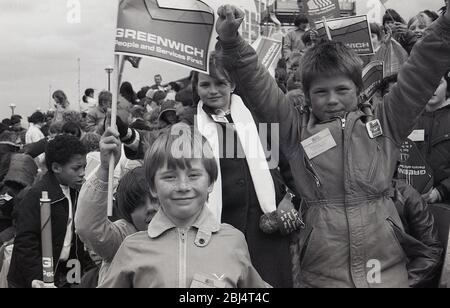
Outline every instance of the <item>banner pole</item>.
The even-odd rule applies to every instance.
[[[126,62],[125,59],[127,57],[123,56],[122,55],[120,63],[120,67],[118,81],[118,88],[119,90],[122,82],[122,79],[125,63]]]
[[[113,98],[111,112],[111,127],[117,130],[116,126],[117,108],[118,103],[119,69],[120,56],[115,54],[114,69],[113,81],[112,94]],[[111,155],[109,168],[108,187],[108,217],[111,217],[113,214],[113,197],[114,181],[115,159],[114,155]]]
[[[323,17],[324,28],[325,28],[327,35],[329,40],[332,41],[332,38],[330,30],[328,26],[327,20],[326,17]]]

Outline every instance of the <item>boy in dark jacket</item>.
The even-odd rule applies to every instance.
[[[31,288],[33,280],[43,280],[41,237],[40,200],[43,191],[47,191],[52,202],[51,206],[52,236],[55,277],[55,286],[60,287],[70,287],[73,283],[77,283],[77,270],[86,268],[89,262],[89,256],[85,253],[83,245],[75,233],[73,219],[76,210],[77,190],[83,184],[86,164],[86,149],[76,137],[68,135],[61,135],[50,141],[45,150],[48,173],[27,192],[18,208],[17,231],[8,279],[9,287],[14,288]],[[82,273],[78,273],[80,278]]]

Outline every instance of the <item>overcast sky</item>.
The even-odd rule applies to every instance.
[[[100,90],[107,88],[107,77],[104,68],[113,63],[114,33],[116,20],[117,0],[79,0],[81,7],[81,23],[69,23],[67,18],[69,12],[68,5],[72,0],[0,0],[0,36],[2,40],[0,52],[0,120],[11,115],[9,104],[13,103],[17,105],[16,112],[26,117],[39,108],[46,111],[49,106],[49,92],[61,89],[65,91],[73,107],[78,109],[78,66],[77,59],[81,58],[81,90],[90,87]],[[189,71],[164,63],[144,59],[138,71],[127,66],[124,75],[124,79],[132,82],[135,90],[144,85],[152,85],[154,74],[161,73],[166,82],[186,76]],[[389,0],[386,5],[397,10],[407,19],[424,9],[436,10],[442,6],[443,0]]]

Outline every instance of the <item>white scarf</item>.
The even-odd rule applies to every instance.
[[[232,95],[231,100],[231,116],[234,122],[237,134],[242,146],[250,172],[261,209],[266,214],[276,211],[276,199],[273,179],[270,173],[269,168],[256,125],[250,112],[246,107],[240,97],[236,95]],[[209,197],[208,207],[220,223],[222,215],[222,183],[220,167],[220,153],[219,139],[217,125],[203,109],[203,101],[198,103],[197,126],[199,131],[208,141],[211,146],[219,168],[219,176],[212,192]]]

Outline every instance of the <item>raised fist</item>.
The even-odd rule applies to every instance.
[[[227,42],[234,40],[237,37],[238,31],[244,18],[245,14],[242,10],[232,5],[226,5],[219,7],[218,12],[219,17],[216,24],[216,30],[219,35],[219,39],[222,41]]]

